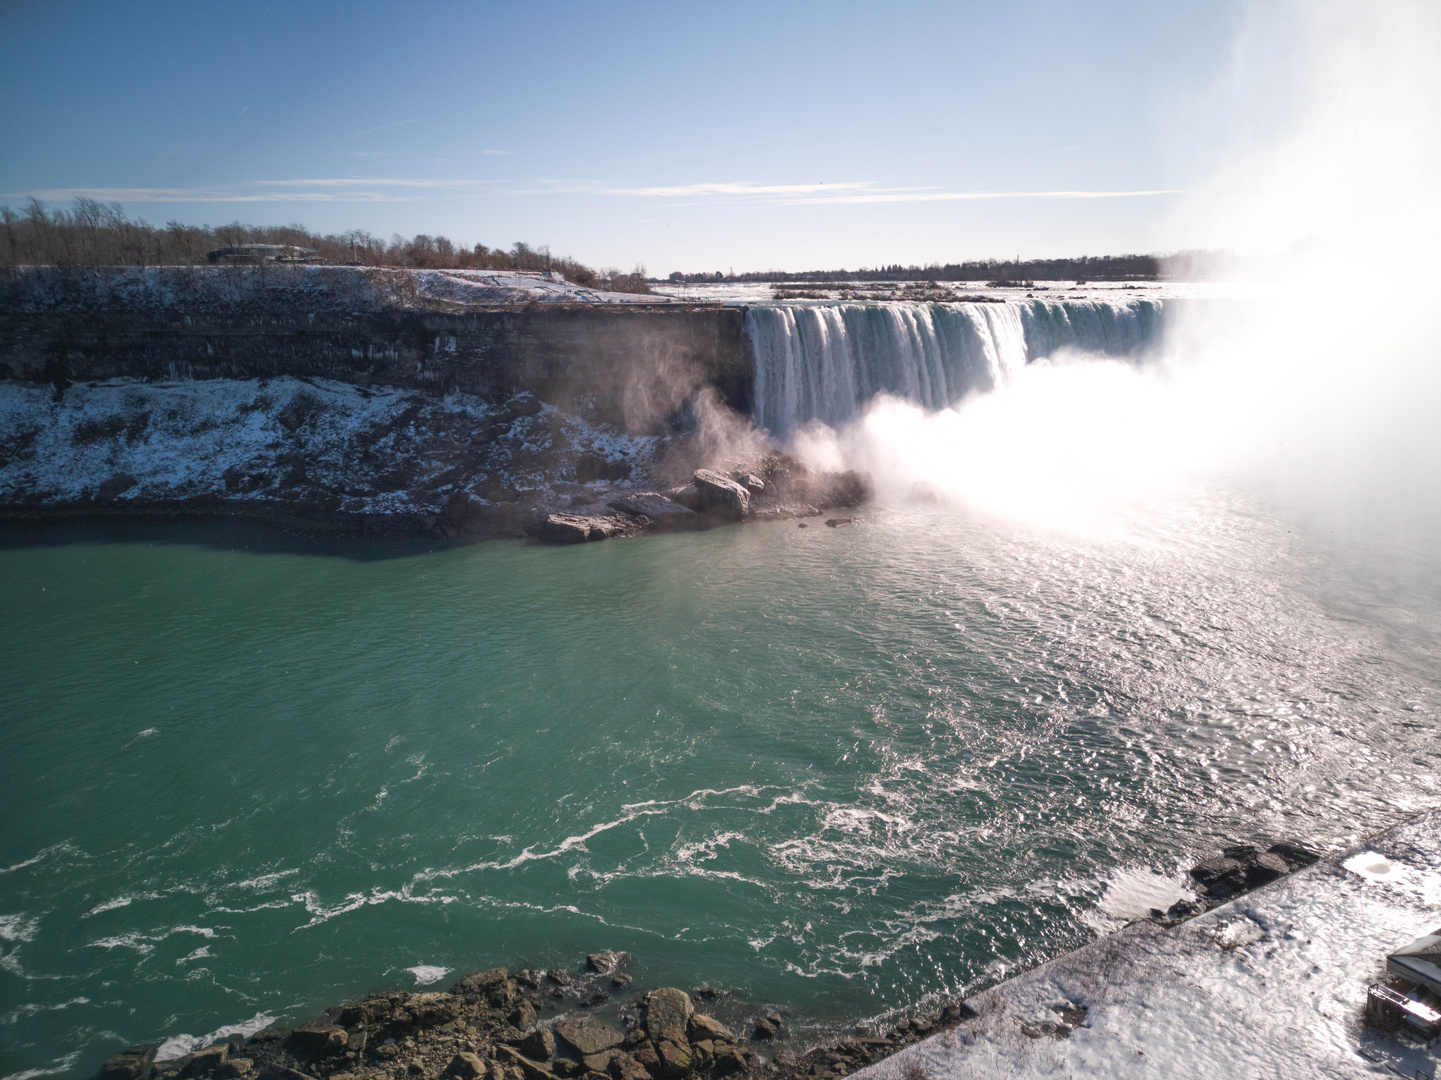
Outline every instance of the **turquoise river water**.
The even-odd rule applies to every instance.
[[[925,506],[880,506],[853,528],[760,524],[559,549],[499,541],[470,546],[306,543],[223,526],[12,532],[0,547],[0,686],[4,731],[0,890],[0,1076],[86,1075],[119,1047],[275,1018],[297,1020],[371,988],[417,986],[416,967],[569,966],[601,947],[631,951],[637,983],[736,990],[739,1009],[779,1005],[802,1038],[977,987],[1068,950],[1174,896],[1187,861],[1226,837],[1337,845],[1439,800],[1436,674],[1441,668],[1441,587],[1424,554],[1335,543],[1241,497],[1212,492],[1163,514],[1117,523],[1105,536],[1045,533]]]

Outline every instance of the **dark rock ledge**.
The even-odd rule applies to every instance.
[[[756,1012],[723,991],[659,988],[642,995],[631,990],[631,977],[617,970],[630,960],[626,954],[600,953],[587,957],[588,974],[498,969],[467,975],[445,992],[375,993],[294,1028],[272,1027],[247,1038],[236,1036],[172,1061],[155,1062],[156,1046],[135,1046],[105,1060],[96,1080],[506,1080],[711,1080],[726,1077],[763,1076],[770,1080],[836,1080],[929,1035],[977,1015],[960,1001],[928,1019],[904,1019],[887,1032],[809,1049],[787,1045],[787,1024],[780,1012]],[[716,1007],[731,1017],[730,1026],[703,1010]]]
[[[1203,858],[1187,874],[1197,886],[1198,894],[1195,900],[1180,899],[1166,911],[1152,909],[1151,917],[1157,921],[1170,922],[1181,921],[1315,863],[1320,855],[1303,847],[1282,842],[1273,844],[1264,851],[1251,844],[1244,843],[1226,846],[1219,853]]]
[[[376,993],[293,1028],[274,1026],[249,1037],[236,1036],[176,1060],[155,1062],[156,1046],[135,1046],[105,1060],[96,1080],[498,1080],[718,1080],[729,1077],[762,1077],[766,1080],[838,1080],[917,1041],[975,1018],[978,1013],[963,1001],[955,1001],[928,1015],[902,1018],[885,1030],[810,1047],[794,1040],[783,1014],[754,1006],[723,990],[660,988],[643,993],[633,989],[629,954],[608,951],[588,955],[581,972],[495,969],[465,976],[446,992]],[[1201,895],[1150,915],[1161,923],[1176,923],[1316,862],[1319,856],[1297,845],[1278,843],[1263,851],[1251,844],[1234,844],[1201,861],[1189,872]],[[1060,1023],[1041,1025],[1027,1035],[1065,1038],[1080,1020],[1064,1014]]]

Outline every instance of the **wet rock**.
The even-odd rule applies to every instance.
[[[102,502],[112,501],[120,495],[136,486],[138,482],[135,477],[125,473],[118,473],[113,475],[99,485],[97,497]]]
[[[770,1040],[781,1033],[781,1018],[773,1014],[768,1017],[762,1017],[755,1021],[755,1031],[751,1031],[751,1038],[761,1038],[761,1040]]]
[[[602,1004],[610,998],[610,993],[605,990],[597,990],[583,996],[579,1002],[582,1007],[591,1008]]]
[[[538,415],[543,409],[543,403],[528,391],[514,397],[506,403],[505,409],[507,417],[511,420]]]
[[[1274,853],[1263,852],[1256,855],[1254,859],[1246,868],[1246,880],[1248,885],[1254,887],[1276,880],[1290,872],[1289,866],[1285,859]]]
[[[965,1002],[957,1002],[947,1005],[942,1011],[941,1018],[944,1023],[956,1023],[976,1018],[980,1014]]]
[[[470,1052],[461,1052],[454,1055],[445,1070],[446,1075],[459,1077],[463,1080],[479,1080],[487,1074],[487,1066],[483,1059],[477,1054]]]
[[[259,1080],[317,1080],[313,1076],[290,1067],[276,1063],[269,1063],[260,1071]]]
[[[753,494],[759,494],[765,490],[766,486],[763,480],[753,474],[746,473],[738,476],[734,479]]]
[[[629,1054],[623,1052],[614,1054],[611,1059],[608,1070],[611,1080],[650,1080],[650,1074],[646,1067]]]
[[[746,1071],[749,1065],[749,1061],[744,1051],[734,1046],[718,1046],[711,1064],[712,1071],[717,1075],[723,1076],[736,1074]]]
[[[647,517],[659,528],[684,528],[696,524],[696,515],[693,509],[661,494],[654,492],[639,492],[609,502],[611,508],[634,518]]]
[[[663,1078],[673,1078],[682,1076],[691,1070],[693,1059],[693,1054],[688,1042],[683,1039],[677,1041],[667,1038],[656,1043],[656,1052],[660,1062],[660,1073]]]
[[[825,526],[832,528],[836,528],[843,525],[848,525],[853,523],[858,519],[846,517],[848,518],[832,518],[828,519],[824,522]]]
[[[869,501],[874,497],[874,483],[870,474],[853,470],[826,476],[816,503],[821,509],[830,509],[857,506]]]
[[[612,1058],[624,1052],[616,1048],[595,1054],[587,1055],[582,1058],[582,1063],[589,1072],[605,1074],[609,1071]]]
[[[99,1072],[99,1080],[139,1080],[149,1072],[157,1047],[153,1045],[143,1045],[129,1048],[106,1059]]]
[[[576,463],[576,478],[579,483],[587,483],[601,480],[620,481],[629,477],[632,468],[629,462],[622,460],[611,460],[599,454],[593,453],[582,453]]]
[[[545,516],[534,528],[533,535],[543,543],[561,545],[598,541],[606,539],[620,532],[619,522],[610,518],[587,517],[560,513],[553,513]]]
[[[1172,904],[1165,912],[1166,916],[1171,919],[1181,919],[1188,918],[1201,913],[1205,910],[1203,905],[1193,900],[1183,898]]]
[[[645,1029],[652,1040],[669,1039],[676,1042],[687,1042],[685,1033],[695,1008],[688,995],[677,988],[661,988],[651,992],[646,997]]]
[[[307,1023],[291,1031],[290,1041],[298,1049],[312,1055],[334,1052],[344,1049],[349,1035],[344,1029],[328,1022]]]
[[[591,972],[604,975],[613,973],[625,958],[625,954],[608,950],[603,952],[588,954],[586,958],[586,968]],[[639,512],[649,514],[649,511],[643,510]]]
[[[619,1046],[624,1040],[624,1034],[609,1024],[593,1018],[571,1016],[563,1019],[555,1025],[555,1035],[570,1051],[581,1057],[596,1054]]]
[[[230,1045],[222,1043],[195,1051],[182,1073],[188,1077],[204,1077],[210,1075],[227,1061]]]
[[[1189,876],[1203,887],[1207,888],[1224,879],[1244,874],[1243,867],[1240,861],[1223,856],[1210,856],[1202,860],[1189,870]]]
[[[693,1043],[702,1040],[722,1040],[728,1042],[736,1041],[734,1035],[719,1021],[707,1015],[696,1013],[690,1017],[687,1030],[689,1039]]]
[[[746,516],[750,508],[750,493],[741,485],[717,473],[703,469],[695,472],[693,482],[698,495],[699,511],[726,520],[740,520]]]
[[[520,1045],[520,1050],[527,1056],[540,1061],[546,1061],[553,1057],[556,1051],[556,1039],[554,1033],[546,1028],[529,1033]]]
[[[1318,861],[1320,855],[1303,847],[1281,842],[1272,845],[1267,849],[1267,853],[1278,856],[1286,863],[1290,873],[1311,865]]]
[[[525,1080],[554,1080],[555,1074],[544,1064],[531,1059],[510,1046],[500,1045],[496,1047],[496,1057],[510,1068],[517,1068]]]
[[[610,980],[613,988],[621,989],[629,987],[633,981],[632,977],[628,974],[614,974]]]
[[[668,489],[663,493],[665,497],[686,507],[694,512],[698,512],[702,509],[703,503],[701,495],[695,484],[693,483]]]
[[[653,1043],[646,1042],[631,1051],[633,1057],[653,1076],[658,1076],[661,1068],[660,1058]]]
[[[513,992],[506,968],[501,967],[467,975],[452,986],[450,993],[455,996],[484,998],[491,1005],[497,1007],[509,1006]],[[347,1020],[346,1014],[342,1013],[342,1022]]]

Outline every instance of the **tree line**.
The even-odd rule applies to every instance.
[[[880,281],[990,281],[1154,279],[1162,273],[1164,260],[1160,256],[1131,254],[1114,256],[999,261],[994,259],[919,266],[894,264],[852,271],[843,270],[787,272],[774,270],[739,274],[673,272],[668,279],[676,283],[806,281],[810,282],[871,280]]]
[[[388,242],[361,229],[326,235],[311,233],[303,225],[253,226],[238,222],[217,227],[184,225],[174,220],[161,227],[127,217],[119,203],[106,204],[87,198],[76,199],[69,208],[50,209],[33,197],[20,209],[0,206],[0,268],[39,265],[74,267],[129,266],[193,266],[206,264],[211,250],[246,244],[289,245],[315,250],[326,262],[348,265],[444,269],[553,270],[580,286],[622,292],[649,293],[644,266],[625,274],[614,268],[594,269],[570,257],[553,257],[548,247],[517,242],[508,249],[477,244],[468,249],[441,235],[392,236]]]

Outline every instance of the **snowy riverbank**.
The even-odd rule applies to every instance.
[[[1347,855],[1329,859],[1171,928],[1145,920],[971,998],[979,1017],[957,1028],[934,1036],[858,1074],[869,1080],[952,1080],[1016,1076],[1101,1077],[1290,1078],[1435,1075],[1439,1048],[1384,1036],[1362,1026],[1362,1009],[1368,985],[1380,979],[1386,954],[1441,925],[1441,812],[1431,811],[1377,836]]]

